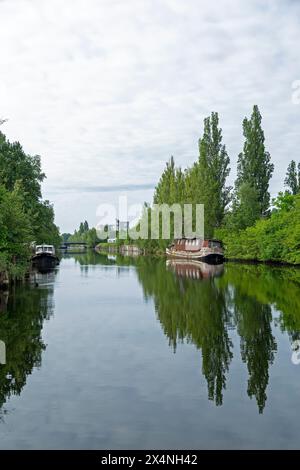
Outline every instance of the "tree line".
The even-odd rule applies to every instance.
[[[60,240],[59,230],[54,221],[54,210],[49,201],[42,198],[41,185],[46,176],[41,169],[41,160],[39,155],[27,155],[19,142],[10,142],[2,132],[0,132],[0,272],[7,272],[13,276],[22,275],[27,266],[30,255],[30,245],[42,243],[58,245]]]
[[[88,247],[94,247],[100,240],[98,237],[97,233],[96,228],[92,227],[90,228],[88,223],[85,219],[85,221],[80,223],[79,228],[75,230],[73,234],[67,233],[63,233],[62,236],[62,241],[65,242],[69,241],[70,242],[83,242],[87,243]]]
[[[288,166],[284,183],[286,190],[278,195],[277,199],[272,202],[269,190],[269,184],[274,171],[274,165],[271,161],[271,157],[265,146],[265,137],[262,125],[262,117],[257,105],[255,105],[249,118],[245,117],[242,126],[244,141],[243,148],[237,158],[237,175],[233,188],[228,185],[227,180],[230,173],[230,159],[223,138],[218,113],[214,112],[204,119],[204,125],[203,134],[198,143],[199,153],[197,161],[190,167],[184,170],[176,166],[173,157],[168,161],[155,189],[153,201],[156,204],[168,204],[179,203],[204,204],[205,212],[205,237],[221,237],[226,244],[238,239],[238,235],[245,234],[243,245],[234,254],[234,250],[228,251],[232,257],[251,257],[248,252],[251,241],[246,241],[248,228],[258,225],[258,230],[271,231],[272,222],[277,226],[281,218],[292,219],[294,217],[285,217],[287,212],[292,211],[296,219],[294,226],[286,226],[287,234],[291,230],[296,230],[297,235],[288,248],[293,254],[287,258],[289,262],[300,262],[300,221],[298,213],[300,186],[300,164],[292,160]],[[168,242],[163,240],[142,240],[140,244],[153,250],[164,248]],[[269,253],[260,254],[259,249],[254,254],[256,259],[268,259]],[[151,209],[150,205],[145,205],[145,213],[151,218]],[[281,247],[277,247],[276,260],[283,261],[279,255]],[[272,244],[271,237],[265,236],[265,243]],[[271,257],[276,254],[270,252]]]

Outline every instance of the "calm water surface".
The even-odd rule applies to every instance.
[[[6,365],[0,365],[0,449],[57,448],[158,448],[300,448],[300,366],[291,362],[293,344],[300,336],[300,271],[296,269],[230,264],[213,268],[203,264],[168,263],[164,260],[116,258],[87,254],[63,259],[56,273],[36,276],[37,286],[19,287],[6,298],[2,293],[0,300],[0,340],[6,343]]]

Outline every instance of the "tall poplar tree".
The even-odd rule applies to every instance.
[[[260,215],[266,214],[269,208],[270,201],[269,184],[274,168],[274,166],[271,162],[270,154],[265,150],[265,139],[264,132],[261,125],[262,119],[258,106],[255,105],[250,119],[245,118],[243,122],[243,133],[245,140],[243,150],[239,155],[238,160],[237,173],[236,190],[246,183],[255,189],[257,192],[260,209]]]
[[[199,159],[187,173],[186,189],[188,202],[204,204],[205,216],[205,230],[207,236],[212,236],[215,227],[221,226],[224,216],[225,210],[230,200],[230,187],[226,186],[226,180],[229,174],[230,170],[229,166],[230,160],[225,146],[222,142],[222,130],[219,126],[219,120],[218,113],[213,112],[210,117],[204,118],[204,130],[202,138],[199,139]]]
[[[165,168],[155,189],[154,198],[154,204],[171,204],[176,202],[176,171],[175,164],[173,156],[167,163]]]
[[[286,185],[294,196],[300,192],[300,161],[297,166],[295,161],[293,160],[292,160],[289,165],[287,169],[286,177],[284,183]]]

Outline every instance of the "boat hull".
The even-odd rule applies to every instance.
[[[53,269],[59,264],[59,260],[56,256],[44,253],[42,253],[36,255],[32,257],[32,262],[33,266],[37,268],[39,270],[46,271],[52,269]]]
[[[193,260],[199,260],[204,261],[210,263],[214,263],[218,264],[224,262],[224,254],[219,250],[201,249],[197,251],[182,251],[171,249],[166,249],[166,253],[168,257],[184,259]]]

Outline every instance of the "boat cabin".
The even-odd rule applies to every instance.
[[[37,245],[35,251],[36,255],[42,254],[55,255],[55,249],[53,245]]]
[[[176,251],[198,251],[203,248],[217,248],[222,249],[222,242],[218,240],[214,239],[205,239],[195,238],[191,239],[185,238],[180,239],[174,240],[174,245],[173,245]]]

